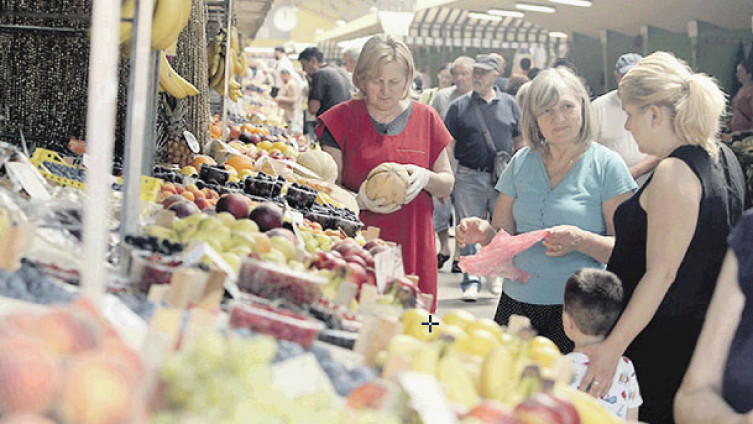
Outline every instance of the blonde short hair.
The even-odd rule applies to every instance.
[[[719,130],[720,118],[725,109],[725,95],[719,87],[714,79],[705,74],[693,73],[686,63],[669,53],[659,51],[644,58],[622,77],[619,86],[619,93],[622,103],[638,107],[653,105],[667,108],[672,112],[674,131],[685,143],[702,146],[713,158],[718,158],[718,151],[715,140]]]
[[[406,79],[406,85],[403,91],[403,95],[402,100],[408,98],[411,94],[411,88],[414,77],[415,69],[412,55],[406,44],[394,36],[389,34],[380,34],[374,36],[367,41],[363,47],[356,63],[353,73],[353,84],[358,89],[361,96],[366,92],[365,87],[366,82],[372,79],[378,78],[386,64],[390,62],[395,62],[404,68]]]
[[[596,133],[596,121],[589,97],[582,83],[571,71],[561,68],[550,68],[541,72],[526,85],[527,89],[522,94],[523,98],[521,122],[522,135],[527,145],[534,151],[541,149],[547,150],[546,142],[538,126],[537,118],[543,114],[545,110],[557,104],[563,94],[567,91],[572,92],[580,102],[581,106],[582,120],[578,143],[584,143],[594,140]]]

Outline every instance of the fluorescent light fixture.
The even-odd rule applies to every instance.
[[[522,18],[524,17],[524,13],[516,11],[509,10],[495,9],[490,9],[486,12],[491,15],[505,17]]]
[[[566,5],[582,7],[591,7],[593,3],[589,0],[548,0],[551,2]]]
[[[520,10],[535,12],[548,13],[553,13],[557,10],[553,7],[549,6],[538,5],[523,3],[517,3],[515,7]]]
[[[473,12],[469,12],[467,16],[471,18],[478,19],[496,21],[501,21],[502,17],[498,16],[494,16],[484,13]]]
[[[567,34],[563,32],[549,32],[549,34],[548,34],[550,38],[567,38],[569,37],[568,34]]]

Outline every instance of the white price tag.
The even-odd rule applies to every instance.
[[[7,171],[12,180],[17,181],[29,195],[31,198],[44,201],[52,199],[44,185],[37,176],[38,175],[36,170],[31,164],[23,162],[8,162],[4,165]]]

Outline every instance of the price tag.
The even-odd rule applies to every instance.
[[[404,372],[398,375],[398,381],[400,385],[409,397],[411,406],[416,412],[421,422],[425,423],[440,424],[458,424],[457,418],[450,408],[443,390],[438,381],[431,375],[422,373],[410,372]]]
[[[279,363],[272,367],[273,379],[273,386],[290,397],[295,398],[302,395],[325,392],[332,394],[334,390],[330,381],[326,374],[322,370],[315,356],[311,353],[307,353]]]
[[[21,185],[31,198],[44,201],[52,199],[44,184],[41,182],[36,170],[30,163],[20,162],[6,162],[5,167],[11,179]]]
[[[348,281],[342,281],[339,285],[337,294],[335,300],[336,303],[342,305],[349,306],[356,295],[358,291],[358,285],[352,282]],[[362,286],[365,287],[366,283]],[[362,297],[363,300],[363,294]]]
[[[211,261],[222,271],[229,277],[225,279],[225,288],[233,298],[238,298],[241,296],[240,291],[234,281],[237,277],[236,273],[222,258],[213,248],[206,243],[202,242],[189,250],[187,254],[184,255],[184,265],[189,266],[199,263],[204,256],[208,256]]]
[[[295,235],[298,241],[299,246],[303,246],[305,244],[301,235],[299,227],[304,224],[303,223],[304,218],[303,214],[299,211],[291,209],[287,209],[285,214],[291,218],[291,224]]]

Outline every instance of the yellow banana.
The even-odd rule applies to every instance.
[[[240,73],[241,77],[246,77],[248,74],[248,60],[246,54],[242,51],[240,54]]]
[[[430,374],[433,376],[436,374],[439,357],[439,353],[437,349],[433,344],[427,343],[423,343],[412,355],[412,362],[411,369],[412,371]]]
[[[231,30],[230,36],[231,48],[233,51],[238,52],[240,47],[239,44],[239,37],[238,32],[236,27],[232,27]]]
[[[160,52],[159,84],[165,89],[165,91],[169,94],[178,99],[184,99],[188,95],[183,87],[178,80],[179,76],[172,68],[167,59],[166,54],[161,50]]]
[[[209,76],[210,78],[214,76],[217,72],[221,59],[219,52],[214,45],[210,47],[210,52],[209,59],[210,57]]]
[[[514,388],[518,377],[514,375],[514,359],[509,349],[505,346],[498,346],[488,353],[484,360],[482,368],[481,385],[481,393],[484,398],[500,401],[504,401]]]
[[[209,87],[212,88],[217,89],[217,87],[224,79],[224,75],[225,61],[221,58],[220,58],[217,70],[210,79],[209,83]],[[216,91],[220,92],[219,90]]]
[[[481,400],[475,388],[472,380],[455,355],[451,353],[447,353],[439,361],[437,368],[437,378],[445,389],[449,401],[470,409],[479,404]]]
[[[131,21],[123,22],[122,19],[133,19],[135,11],[135,0],[125,0],[121,8],[121,17],[120,28],[119,43],[123,43],[131,39],[132,35],[132,30],[133,26]]]
[[[186,2],[191,0],[158,0],[157,7],[154,14],[152,28],[151,46],[153,50],[162,50],[173,44],[185,26],[190,16],[186,16]]]
[[[554,391],[567,399],[574,405],[582,424],[618,424],[622,422],[620,418],[606,410],[595,398],[586,393],[565,385],[556,385]]]

